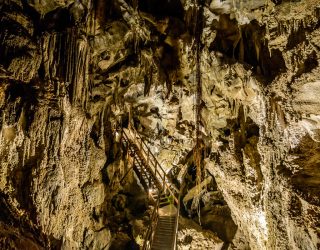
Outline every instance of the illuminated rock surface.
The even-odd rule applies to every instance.
[[[264,1],[204,1],[199,9],[193,0],[107,0],[57,1],[7,0],[0,3],[0,241],[0,249],[136,249],[141,242],[141,236],[146,229],[150,212],[147,196],[133,173],[126,174],[131,166],[115,135],[116,127],[127,127],[130,120],[172,179],[186,183],[181,196],[187,197],[182,205],[178,246],[183,249],[320,249],[320,6],[318,0],[288,1],[284,0]],[[196,186],[194,154],[196,120],[201,133],[202,151],[201,162],[206,178],[200,196],[189,191]],[[196,118],[197,77],[196,47],[200,45],[201,93],[201,116]],[[203,27],[196,26],[196,17],[201,13]],[[201,41],[197,43],[195,38],[200,28]]]

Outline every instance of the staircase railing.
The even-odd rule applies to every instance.
[[[158,220],[159,216],[158,215],[160,200],[160,196],[158,196],[157,201],[154,207],[152,214],[150,218],[150,224],[144,236],[144,239],[143,250],[151,248],[152,244],[153,237]]]
[[[177,212],[175,220],[175,231],[174,236],[173,247],[172,245],[173,250],[176,250],[177,248],[177,240],[178,236],[179,220],[180,213],[181,199],[182,193],[185,186],[184,178],[185,174],[184,173],[180,187],[179,193],[178,200]]]
[[[147,166],[152,173],[154,177],[158,180],[159,184],[163,186],[164,192],[168,191],[178,205],[178,200],[177,196],[179,193],[179,191],[173,184],[169,185],[170,181],[170,179],[167,175],[167,174],[149,148],[142,138],[139,136],[135,129],[123,129],[123,135],[129,142],[133,140],[134,144],[138,147],[138,153],[139,151],[144,153],[146,157],[145,161]],[[144,156],[140,154],[140,157],[144,158]],[[149,167],[152,166],[151,168]]]
[[[138,134],[135,129],[123,129],[123,137],[129,144],[128,146],[138,147],[134,149],[138,156],[144,160],[145,166],[153,176],[158,183],[158,196],[150,219],[151,221],[149,226],[144,236],[143,250],[151,248],[153,238],[159,215],[158,213],[160,205],[160,198],[161,194],[168,194],[173,199],[172,201],[173,205],[177,208],[177,212],[175,218],[174,238],[173,245],[173,249],[176,249],[178,226],[178,222],[180,206],[180,192],[170,181],[167,174],[158,161],[142,138]]]

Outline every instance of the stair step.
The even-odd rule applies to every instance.
[[[158,220],[158,225],[166,225],[175,224],[175,220],[171,220],[173,221],[169,221],[163,222],[165,221],[161,221],[159,222]]]
[[[169,236],[163,236],[155,237],[153,241],[153,244],[160,244],[158,243],[163,244],[171,244],[168,242],[162,240],[165,239],[173,239],[174,237],[172,234],[171,236],[167,237]]]
[[[173,222],[158,222],[158,226],[161,227],[159,226],[164,227],[169,227],[170,225],[174,225],[175,223],[175,221],[171,221]]]
[[[173,227],[174,229],[175,223],[171,223],[173,224],[164,224],[160,226],[157,227],[157,230],[172,230]]]
[[[161,223],[159,224],[158,222],[158,228],[167,228],[165,227],[170,228],[175,225],[175,222],[170,222],[172,223]]]
[[[174,237],[160,237],[162,238],[158,238],[154,240],[153,241],[152,245],[154,246],[155,245],[171,245],[171,242],[168,240],[173,240]],[[167,239],[165,242],[164,239]]]
[[[175,221],[175,217],[167,218],[162,218],[160,216],[158,220],[161,224],[161,222],[165,222],[163,223],[168,222]]]
[[[171,249],[173,239],[167,240],[162,239],[162,242],[158,241],[160,242],[156,242],[152,243],[152,245],[151,249],[159,249],[166,250]],[[168,241],[168,243],[163,243],[163,241]]]
[[[158,221],[160,222],[158,223],[163,223],[161,222],[165,223],[175,221],[175,217],[169,218],[165,218],[167,219],[159,217]]]
[[[174,228],[175,227],[168,229],[164,230],[166,229],[163,229],[159,230],[161,229],[156,229],[157,232],[156,232],[159,236],[163,235],[161,236],[166,236],[170,235],[169,236],[173,234],[174,230],[173,230]]]
[[[164,245],[161,245],[157,246],[152,246],[151,249],[154,250],[166,250],[171,249],[171,245],[167,245],[163,246]]]
[[[155,236],[154,239],[156,241],[158,241],[164,238],[174,238],[174,231],[170,231],[172,232],[163,233],[159,233],[156,238]]]
[[[172,221],[168,222],[158,222],[158,225],[161,226],[168,226],[176,224],[175,223],[175,221]]]
[[[162,238],[158,238],[154,240],[153,241],[152,245],[171,245],[171,242],[168,240],[171,240],[175,237],[160,237]],[[167,239],[165,242],[164,239]]]
[[[175,223],[173,222],[169,222],[171,223],[164,223],[158,224],[158,227],[156,228],[165,228],[165,229],[174,227]]]
[[[172,243],[173,242],[171,242],[167,244],[161,243],[156,243],[154,244],[153,242],[151,249],[157,249],[166,250],[171,249]]]
[[[173,233],[169,235],[162,234],[160,235],[155,235],[153,241],[153,243],[157,243],[158,242],[163,243],[165,244],[169,242],[163,241],[163,239],[169,239],[174,238],[174,234]]]
[[[169,246],[165,245],[167,246],[157,246],[150,248],[153,250],[164,250],[171,249],[171,246],[167,245]]]
[[[172,245],[172,242],[169,242],[166,244],[162,242],[154,242],[156,243],[152,243],[152,248],[150,249],[154,249],[156,248],[164,250],[170,249]],[[173,241],[172,239],[171,241]]]
[[[169,222],[159,222],[158,220],[158,226],[165,226],[174,225],[175,224],[175,220],[173,220]]]
[[[160,229],[156,229],[156,233],[160,235],[172,235],[174,231],[174,227],[170,227],[172,228],[168,228],[166,229],[164,228]]]
[[[160,235],[167,236],[172,236],[175,230],[174,231],[174,227],[170,227],[172,228],[164,229],[157,229],[156,232],[160,237]]]
[[[159,233],[157,231],[154,237],[154,242],[159,241],[164,238],[174,238],[174,231],[172,231],[169,235],[169,231],[168,233]]]
[[[158,220],[158,226],[165,226],[174,225],[175,224],[175,220],[173,220],[169,222],[159,222]]]

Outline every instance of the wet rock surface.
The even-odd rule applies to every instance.
[[[135,249],[141,242],[141,235],[147,226],[151,208],[147,196],[130,168],[132,164],[116,133],[131,124],[145,140],[174,183],[184,185],[181,215],[202,226],[196,227],[187,222],[179,234],[179,246],[183,249],[318,249],[320,245],[319,107],[320,81],[320,8],[318,0],[284,1],[193,1],[189,0],[153,1],[136,0],[80,1],[30,1],[8,0],[0,2],[0,249]],[[196,131],[198,127],[201,154],[200,159],[203,176],[200,189],[196,180]],[[201,95],[199,101],[197,69],[200,69]]]

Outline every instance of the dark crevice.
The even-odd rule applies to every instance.
[[[212,50],[219,51],[230,57],[253,66],[256,73],[261,74],[270,82],[278,75],[286,69],[285,63],[281,51],[277,49],[273,49],[269,52],[267,41],[263,41],[265,34],[265,27],[259,25],[256,21],[252,21],[248,24],[240,26],[235,19],[231,20],[229,15],[224,14],[220,16],[220,20],[218,24],[216,24],[217,31],[217,36],[211,47]]]
[[[312,51],[312,52],[303,63],[299,68],[295,76],[296,77],[298,77],[305,73],[309,73],[314,69],[318,67],[318,60],[316,51]]]
[[[138,2],[138,6],[139,10],[149,13],[158,18],[162,18],[167,16],[171,16],[176,17],[183,20],[184,10],[180,0],[164,0],[160,1],[156,0],[141,0]]]
[[[1,209],[0,218],[0,249],[45,249],[49,247],[51,249],[57,249],[55,244],[50,244],[50,238],[41,233],[40,229],[31,224],[26,216],[22,216],[18,215],[16,210],[14,210],[8,202],[9,198],[5,193],[0,192],[0,211]],[[6,224],[6,226],[1,226],[2,222]]]
[[[287,50],[291,50],[292,49],[298,44],[306,40],[306,30],[301,23],[296,31],[294,31],[290,34],[288,38],[288,42],[286,48]]]
[[[96,0],[94,1],[95,11],[95,15],[96,19],[98,19],[102,25],[106,24],[108,21],[117,20],[121,20],[122,18],[121,9],[120,11],[119,6],[116,5],[116,1],[110,0]]]
[[[139,62],[137,54],[130,52],[125,57],[119,60],[115,64],[110,66],[108,69],[104,70],[98,69],[97,72],[98,73],[104,76],[109,76],[107,75],[118,71],[123,67],[132,67],[137,66],[138,62]]]
[[[320,143],[316,142],[308,135],[304,136],[299,144],[296,148],[292,149],[291,153],[296,157],[294,163],[300,167],[299,170],[294,173],[290,171],[286,171],[286,175],[289,179],[298,195],[302,197],[303,199],[316,206],[320,206],[320,200],[319,196],[320,188],[320,174],[318,170],[320,166],[319,160],[320,146],[319,148]],[[288,168],[283,167],[284,170]]]
[[[74,25],[70,14],[67,8],[58,8],[46,14],[42,20],[41,19],[39,30],[40,32],[47,31],[52,31],[61,32]]]

